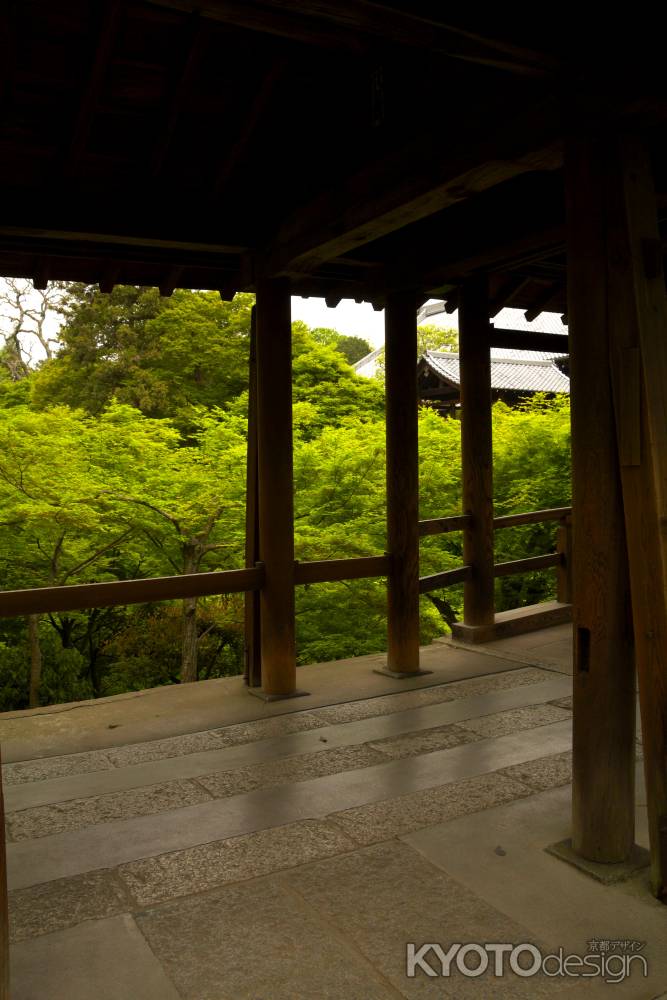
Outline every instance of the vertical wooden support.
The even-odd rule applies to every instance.
[[[0,1000],[9,1000],[9,926],[7,888],[7,875],[5,837],[4,803],[1,776],[0,779]],[[0,761],[0,775],[1,773],[1,759]]]
[[[253,306],[251,316],[249,372],[248,427],[246,495],[245,566],[252,567],[260,560],[259,545],[258,491],[257,446],[257,377],[256,354],[256,310]],[[257,591],[245,593],[245,682],[251,687],[260,687],[261,680],[260,595]]]
[[[608,179],[607,183],[610,355],[632,595],[632,608],[641,711],[653,892],[667,903],[667,307],[661,243],[650,159],[644,143],[635,137],[621,138],[607,150]]]
[[[621,491],[610,380],[608,373],[609,329],[604,190],[604,162],[600,151],[584,140],[571,140],[566,157],[568,256],[568,314],[570,330],[573,508],[573,560],[572,571],[574,644],[573,712],[573,849],[583,857],[601,863],[620,862],[628,858],[634,839],[634,735],[635,703],[633,655],[628,610],[630,597]]]
[[[285,279],[261,279],[256,286],[257,332],[257,405],[259,544],[265,571],[265,583],[260,593],[262,695],[268,698],[290,697],[296,693],[293,494],[291,347],[291,310],[289,282]]]
[[[487,629],[494,625],[493,479],[492,462],[492,422],[488,280],[485,274],[470,279],[462,286],[459,307],[459,346],[461,401],[462,487],[462,510],[472,518],[463,535],[463,562],[472,568],[471,578],[464,584],[464,626]]]
[[[557,600],[561,603],[569,604],[572,600],[572,586],[571,582],[572,568],[572,521],[569,515],[560,520],[557,529],[557,551],[562,561],[557,568]]]
[[[385,316],[386,439],[387,525],[388,547],[391,563],[388,581],[388,641],[387,672],[394,676],[411,676],[419,673],[419,576],[418,447],[417,335],[416,298],[411,291],[388,295]]]

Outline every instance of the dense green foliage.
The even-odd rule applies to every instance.
[[[0,567],[6,589],[177,574],[242,566],[243,562],[247,389],[251,297],[243,294],[226,304],[216,294],[179,291],[166,300],[153,290],[118,286],[110,296],[77,284],[63,290],[61,348],[41,363],[21,371],[0,364]],[[381,553],[385,548],[384,391],[381,380],[358,378],[347,360],[370,345],[297,322],[293,326],[296,552],[298,559],[321,559]],[[101,696],[196,677],[204,678],[242,671],[243,601],[235,596],[42,616],[37,623],[41,703]],[[517,409],[494,406],[496,513],[561,505],[569,502],[569,413],[567,401],[534,400]],[[377,651],[385,647],[385,584],[379,579],[298,588],[297,635],[299,663],[322,661]],[[425,409],[420,416],[421,517],[445,516],[460,511],[460,424]],[[0,709],[27,707],[30,674],[38,665],[25,620],[0,624]],[[508,559],[553,549],[554,526],[536,525],[497,533],[497,559]],[[422,598],[422,641],[430,642],[462,611],[460,587]],[[498,581],[498,608],[543,600],[553,592],[552,574],[534,573]],[[453,533],[422,541],[422,574],[461,565],[461,536]]]

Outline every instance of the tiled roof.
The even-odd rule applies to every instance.
[[[493,389],[532,392],[569,393],[569,378],[560,371],[553,359],[562,355],[528,351],[491,349],[491,384]],[[426,351],[422,358],[432,371],[453,385],[460,385],[459,362],[458,354],[444,352]]]

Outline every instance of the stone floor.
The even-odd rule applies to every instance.
[[[0,722],[11,760],[4,766],[12,936],[12,1000],[373,1000],[383,998],[476,998],[607,997],[612,986],[599,977],[525,976],[506,965],[503,975],[467,976],[453,963],[448,977],[426,973],[441,968],[432,950],[411,978],[406,971],[407,946],[526,942],[543,952],[597,956],[595,941],[639,941],[648,964],[648,978],[635,960],[628,978],[613,985],[615,996],[652,1000],[667,991],[667,910],[650,897],[645,871],[612,887],[593,880],[543,850],[568,835],[571,726],[569,628],[559,628],[470,650],[438,642],[424,652],[434,672],[408,685],[372,674],[370,661],[339,666],[339,698],[349,678],[355,699],[322,705],[316,668],[307,668],[311,697],[271,706],[249,697],[229,705],[191,702],[188,717],[202,724],[186,733],[181,718],[171,733],[151,694],[107,705],[72,708],[66,727],[61,712],[30,713]],[[108,724],[110,710],[122,721],[127,707],[126,733],[140,733],[142,707],[148,738],[122,742]],[[646,810],[638,781],[637,842],[646,844]],[[472,949],[466,961],[472,972],[479,960]],[[619,955],[607,978],[618,978]]]

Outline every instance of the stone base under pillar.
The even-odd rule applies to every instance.
[[[393,671],[388,668],[375,668],[372,672],[395,679],[406,679],[426,675],[432,673],[432,671],[420,669],[416,671],[408,671],[404,672],[398,671]]]
[[[589,860],[576,853],[572,847],[572,842],[570,838],[544,848],[547,852],[574,866],[584,873],[605,884],[612,884],[625,881],[650,865],[650,855],[648,850],[636,844],[632,847],[629,858],[625,861],[618,863],[600,863]]]
[[[298,690],[288,694],[271,694],[266,692],[260,687],[247,687],[247,691],[254,696],[266,702],[271,702],[284,700],[301,697],[310,694],[310,692]]]

